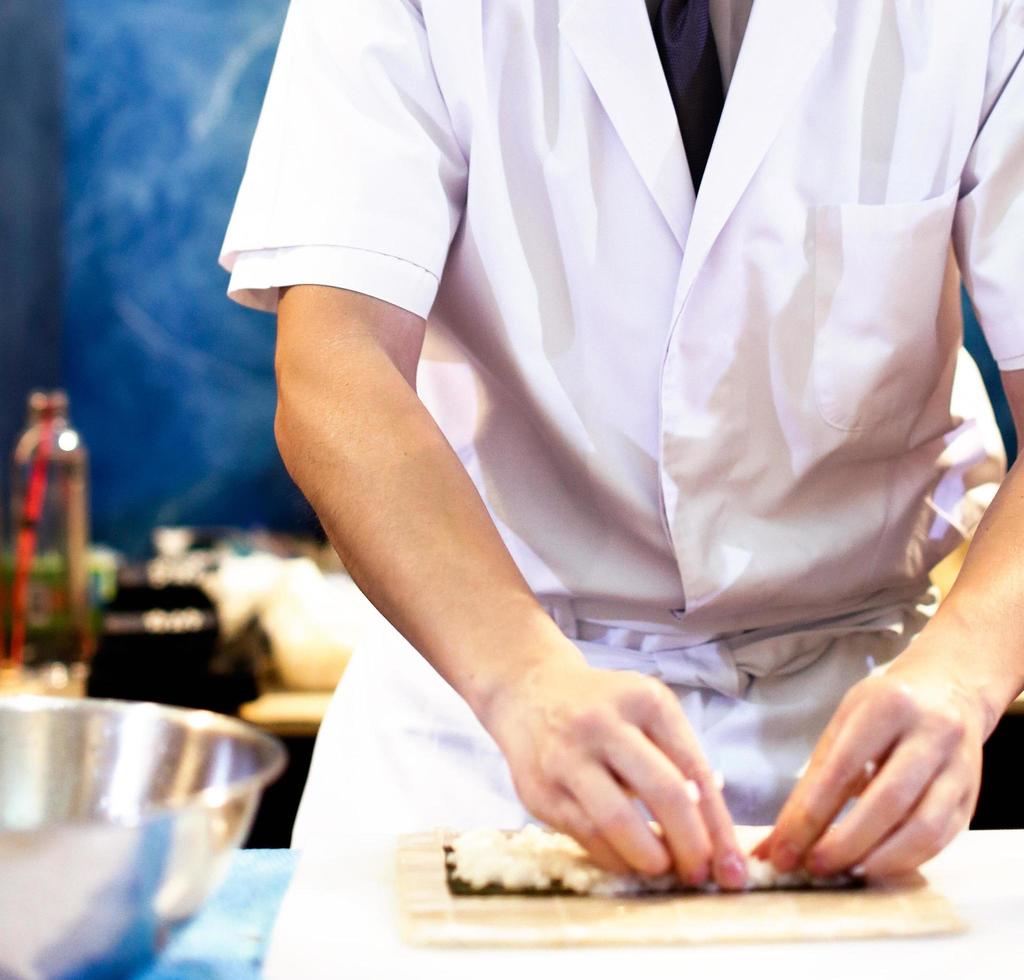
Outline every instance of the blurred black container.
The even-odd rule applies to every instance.
[[[265,652],[262,637],[250,635],[228,647],[221,644],[217,611],[193,571],[169,574],[166,563],[127,566],[120,572],[117,594],[105,610],[100,641],[92,663],[88,686],[90,696],[152,701],[186,707],[203,708],[229,714],[236,713],[240,705],[259,696],[257,678]]]

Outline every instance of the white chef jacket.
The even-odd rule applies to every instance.
[[[930,568],[971,530],[967,491],[1002,476],[988,407],[973,416],[950,409],[963,328],[958,289],[962,272],[992,351],[1003,370],[1024,368],[1024,2],[772,0],[712,8],[729,96],[696,202],[675,115],[643,3],[612,0],[294,0],[221,259],[232,274],[229,293],[243,303],[273,311],[280,285],[318,283],[358,290],[430,318],[418,388],[472,477],[513,557],[539,596],[572,596],[581,618],[666,624],[684,644],[761,629],[783,631],[904,601],[918,594]]]
[[[969,531],[1002,473],[1002,449],[976,372],[962,354],[958,276],[963,273],[990,345],[1003,370],[1024,369],[1024,114],[1024,1],[846,3],[829,0],[710,0],[727,102],[697,201],[644,3],[626,0],[294,0],[222,257],[236,300],[273,311],[279,286],[314,282],[360,291],[428,317],[428,340],[417,387],[470,473],[511,553],[543,603],[592,665],[657,675],[675,691],[711,765],[724,773],[726,800],[737,821],[771,822],[845,689],[904,649],[931,611],[919,597],[928,569]],[[498,749],[468,708],[383,620],[357,652],[323,723],[293,840],[304,847],[353,830],[410,830],[438,824],[514,826],[526,819]]]

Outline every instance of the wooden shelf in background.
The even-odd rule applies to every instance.
[[[242,706],[238,714],[243,720],[277,736],[289,738],[315,737],[317,733],[332,696],[332,692],[268,691],[255,700]]]

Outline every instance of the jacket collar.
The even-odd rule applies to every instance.
[[[684,298],[713,244],[749,184],[835,32],[834,0],[760,0],[754,3],[699,196],[694,207],[692,184],[677,121],[643,3],[621,0],[566,0],[559,30],[582,67],[636,167],[684,251],[679,294]]]
[[[686,242],[693,205],[693,189],[671,97],[667,87],[645,7],[641,0],[566,0],[559,27],[562,34],[588,78],[627,151],[682,248]]]

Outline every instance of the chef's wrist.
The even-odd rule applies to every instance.
[[[536,611],[524,616],[515,630],[507,631],[497,640],[485,640],[466,660],[466,667],[454,685],[486,728],[493,733],[503,707],[525,687],[530,677],[547,668],[562,665],[585,665],[586,661],[579,650],[561,631],[550,617],[538,606]]]
[[[965,612],[962,605],[946,601],[917,638],[893,665],[893,672],[898,675],[906,671],[938,678],[960,697],[979,717],[986,739],[1024,684],[1021,667],[1024,643],[1007,643],[997,629],[984,627],[970,611]]]

